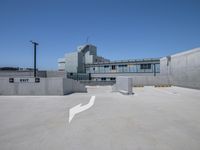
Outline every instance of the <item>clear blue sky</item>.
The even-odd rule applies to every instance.
[[[85,43],[87,36],[90,37],[89,41],[98,47],[98,54],[113,60],[156,57],[160,57],[200,46],[200,0],[0,0],[0,66],[10,66],[29,67],[33,66],[33,49],[30,40],[34,40],[40,43],[38,50],[38,65],[39,69],[57,69],[57,59],[66,53],[75,50],[77,46]]]

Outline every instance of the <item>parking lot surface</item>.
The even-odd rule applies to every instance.
[[[0,150],[64,150],[128,150],[200,150],[200,90],[191,89],[176,87],[169,87],[163,88],[147,87],[133,88],[134,95],[123,95],[112,91],[110,86],[92,86],[88,88],[88,93],[76,93],[64,96],[0,96]],[[89,103],[92,96],[95,96],[94,104],[90,106],[87,110],[77,113],[69,124],[69,110],[78,105],[85,106]]]

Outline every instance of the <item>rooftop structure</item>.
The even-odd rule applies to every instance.
[[[78,76],[77,74],[83,73],[88,74],[88,78],[78,78],[81,79],[87,79],[99,81],[100,80],[106,81],[115,80],[117,76],[122,74],[126,75],[128,73],[134,74],[135,73],[139,73],[145,75],[149,75],[156,76],[156,74],[160,72],[160,58],[155,58],[137,59],[123,60],[111,61],[100,56],[97,56],[97,50],[96,46],[89,44],[85,44],[87,45],[79,46],[76,51],[76,52],[65,54],[65,57],[63,58],[58,59],[58,70],[60,70],[65,71],[68,75],[69,78],[77,78]],[[107,77],[105,77],[105,74],[107,74]]]
[[[89,44],[85,44],[87,45],[79,46],[78,46],[76,51],[74,52],[65,54],[64,58],[59,58],[58,61],[58,70],[65,70],[66,72],[79,73],[85,73],[85,65],[88,64],[92,64],[98,62],[109,62],[109,60],[99,56],[97,56],[97,50],[96,46]]]

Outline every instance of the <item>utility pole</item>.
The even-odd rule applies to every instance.
[[[36,77],[36,51],[37,45],[40,45],[38,43],[31,41],[30,41],[34,46],[34,77]]]

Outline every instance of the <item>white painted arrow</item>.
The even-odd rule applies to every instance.
[[[74,116],[79,113],[88,109],[93,105],[95,100],[95,96],[92,96],[90,99],[89,103],[83,106],[80,105],[82,104],[79,104],[69,110],[69,123],[70,123]]]

